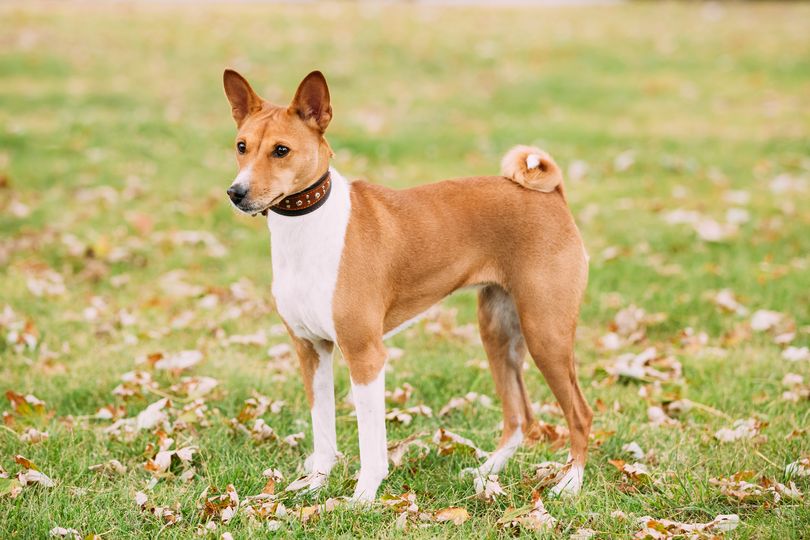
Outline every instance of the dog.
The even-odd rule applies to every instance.
[[[353,501],[373,501],[388,471],[384,385],[387,350],[383,342],[454,291],[466,287],[477,287],[480,334],[503,410],[503,429],[497,449],[474,471],[479,479],[498,473],[521,444],[540,437],[522,375],[524,357],[528,351],[560,404],[570,432],[569,468],[552,493],[578,493],[581,488],[592,414],[578,383],[574,358],[575,330],[588,275],[588,257],[565,197],[561,170],[549,155],[537,148],[518,146],[505,155],[500,175],[452,179],[399,191],[361,181],[349,182],[329,164],[333,153],[324,135],[332,118],[331,96],[323,74],[315,70],[302,80],[289,106],[276,106],[259,97],[241,74],[227,69],[222,80],[238,131],[234,148],[240,171],[226,193],[240,213],[266,216],[271,238],[272,294],[298,356],[311,413],[314,449],[304,464],[306,475],[287,488],[316,490],[323,486],[337,459],[332,351],[336,344],[348,363],[359,434],[360,468]]]

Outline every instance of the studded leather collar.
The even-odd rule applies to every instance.
[[[317,182],[305,190],[289,195],[275,205],[268,208],[275,213],[286,216],[298,216],[308,214],[323,205],[331,192],[331,179],[329,169],[318,180]]]

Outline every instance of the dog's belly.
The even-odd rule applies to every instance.
[[[332,192],[328,201],[317,211],[306,215],[291,217],[268,214],[268,224],[271,234],[271,243],[273,274],[272,290],[278,312],[295,336],[313,341],[323,340],[336,341],[336,336],[332,305],[351,206],[347,182],[332,168]]]

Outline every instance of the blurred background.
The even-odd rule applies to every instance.
[[[604,384],[604,365],[619,353],[655,346],[678,356],[688,376],[667,394],[711,404],[732,419],[760,413],[768,417],[773,435],[762,451],[781,466],[809,449],[806,435],[784,439],[808,421],[808,402],[780,400],[787,372],[808,379],[810,138],[810,6],[802,3],[504,2],[3,2],[0,7],[0,257],[0,379],[5,389],[34,394],[48,403],[50,439],[36,448],[9,436],[0,440],[0,464],[11,470],[9,457],[20,452],[48,463],[56,477],[86,478],[86,467],[104,458],[136,459],[141,447],[123,448],[96,436],[95,424],[66,427],[64,418],[91,415],[110,402],[132,416],[156,396],[127,400],[109,393],[145,354],[202,350],[202,372],[220,380],[217,408],[231,415],[255,389],[289,402],[273,426],[283,434],[304,427],[308,417],[301,386],[271,305],[269,244],[264,220],[236,215],[224,194],[236,171],[233,151],[234,127],[220,81],[224,67],[238,69],[266,100],[288,103],[300,79],[315,68],[324,71],[330,86],[334,116],[327,135],[336,153],[334,164],[344,175],[399,188],[465,175],[496,174],[501,155],[515,143],[535,144],[550,152],[565,171],[568,197],[591,256],[591,281],[582,313],[579,359],[589,401],[601,403],[596,430],[618,433],[604,448],[618,448],[631,437],[651,401],[632,387]],[[433,408],[471,389],[494,395],[487,372],[461,369],[483,353],[465,326],[475,322],[473,292],[448,299],[441,317],[395,339],[393,346],[407,351],[389,384],[412,383]],[[54,494],[15,499],[7,529],[36,535],[72,515],[93,532],[116,526],[132,490],[143,484],[142,472],[129,474],[125,488],[92,484],[109,508],[72,510],[68,481],[58,485]],[[216,423],[198,436],[212,449],[203,480],[224,485],[249,470],[254,488],[269,460],[285,464],[291,477],[298,455],[227,438],[228,429]],[[698,460],[696,486],[709,476],[764,465],[752,449],[712,454],[700,426],[691,431],[644,434],[662,445],[663,464],[686,475]],[[600,526],[617,534],[633,532],[610,518],[607,506],[699,518],[702,512],[683,512],[694,486],[637,499],[603,499],[616,479],[602,472],[578,510],[606,507]],[[487,442],[501,414],[495,408],[461,417],[454,429]],[[806,506],[780,521],[774,514],[757,515],[750,530],[792,531],[807,518]],[[355,460],[353,421],[344,409],[340,438]],[[643,337],[633,341],[616,314],[630,308]],[[193,508],[193,492],[165,486],[164,496]],[[538,374],[531,372],[529,384],[538,400],[552,399]],[[437,486],[455,477],[448,466],[436,463]],[[750,318],[760,309],[774,314],[763,329]],[[164,388],[178,381],[179,372],[153,375]],[[704,512],[736,511],[711,497]],[[404,472],[390,486],[419,483]],[[32,518],[46,499],[52,514]],[[339,394],[347,389],[345,370],[339,370]],[[497,520],[479,508],[486,527]],[[433,494],[434,500],[452,502],[455,496]],[[596,454],[596,466],[611,456]]]

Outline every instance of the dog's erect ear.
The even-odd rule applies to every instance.
[[[223,80],[225,93],[231,105],[233,118],[239,128],[247,116],[261,109],[262,104],[262,100],[253,90],[247,80],[234,70],[226,69],[223,75]]]
[[[290,110],[294,112],[302,119],[321,132],[325,131],[332,117],[332,111],[329,92],[326,80],[320,71],[313,71],[302,80],[290,105]]]

